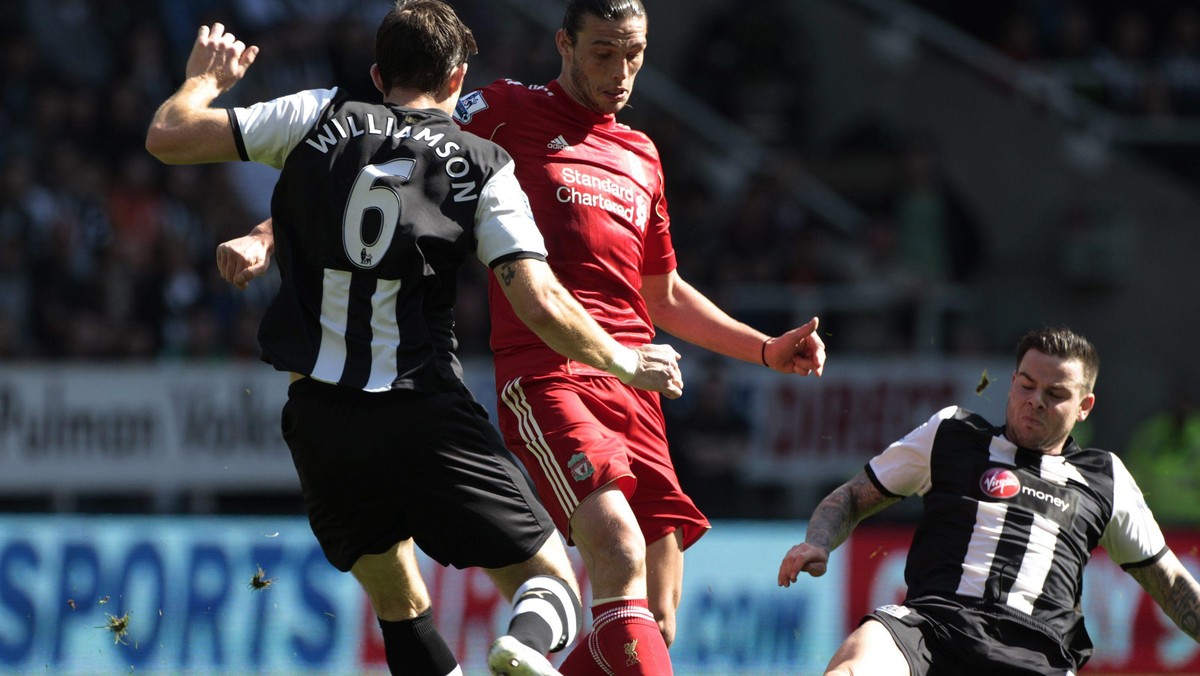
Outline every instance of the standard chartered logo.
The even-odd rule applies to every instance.
[[[600,177],[566,166],[562,171],[561,178],[563,184],[556,189],[556,198],[559,202],[575,204],[600,208],[626,219],[641,229],[645,228],[647,217],[641,210],[635,208],[635,190],[609,177]],[[644,202],[644,198],[637,194],[637,200]]]

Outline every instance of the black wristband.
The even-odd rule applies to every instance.
[[[770,339],[768,338],[763,341],[761,348],[761,360],[763,365],[769,367],[766,359],[765,352],[766,347],[767,343]]]

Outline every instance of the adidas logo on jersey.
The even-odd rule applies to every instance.
[[[547,148],[554,150],[564,150],[571,147],[565,140],[563,136],[559,135],[547,144]]]

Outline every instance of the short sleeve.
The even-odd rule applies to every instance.
[[[678,267],[669,229],[670,222],[665,195],[662,190],[662,179],[661,166],[657,166],[659,182],[659,188],[650,205],[644,243],[644,252],[641,273],[645,275],[657,275],[666,274]]]
[[[1113,562],[1124,567],[1132,567],[1154,560],[1166,546],[1165,539],[1142,494],[1134,479],[1117,455],[1111,454],[1113,466],[1113,514],[1102,535],[1100,542]]]
[[[534,221],[527,196],[520,186],[515,176],[515,165],[511,160],[486,182],[481,190],[476,216],[477,257],[486,265],[490,266],[501,258],[511,258],[513,254],[527,253],[543,259],[547,253],[543,238]]]
[[[299,92],[246,107],[232,108],[232,115],[240,153],[243,160],[257,162],[280,169],[293,148],[300,143],[312,128],[324,109],[337,96],[337,87],[330,89],[316,89]]]
[[[931,489],[930,456],[934,440],[941,423],[957,414],[958,407],[948,407],[938,412],[927,421],[890,446],[868,462],[868,469],[873,478],[886,493],[896,497],[905,497],[916,494],[923,495]]]

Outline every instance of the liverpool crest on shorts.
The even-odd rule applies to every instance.
[[[584,453],[578,453],[570,458],[567,465],[572,477],[576,481],[581,481],[590,477],[594,472],[594,468]]]

